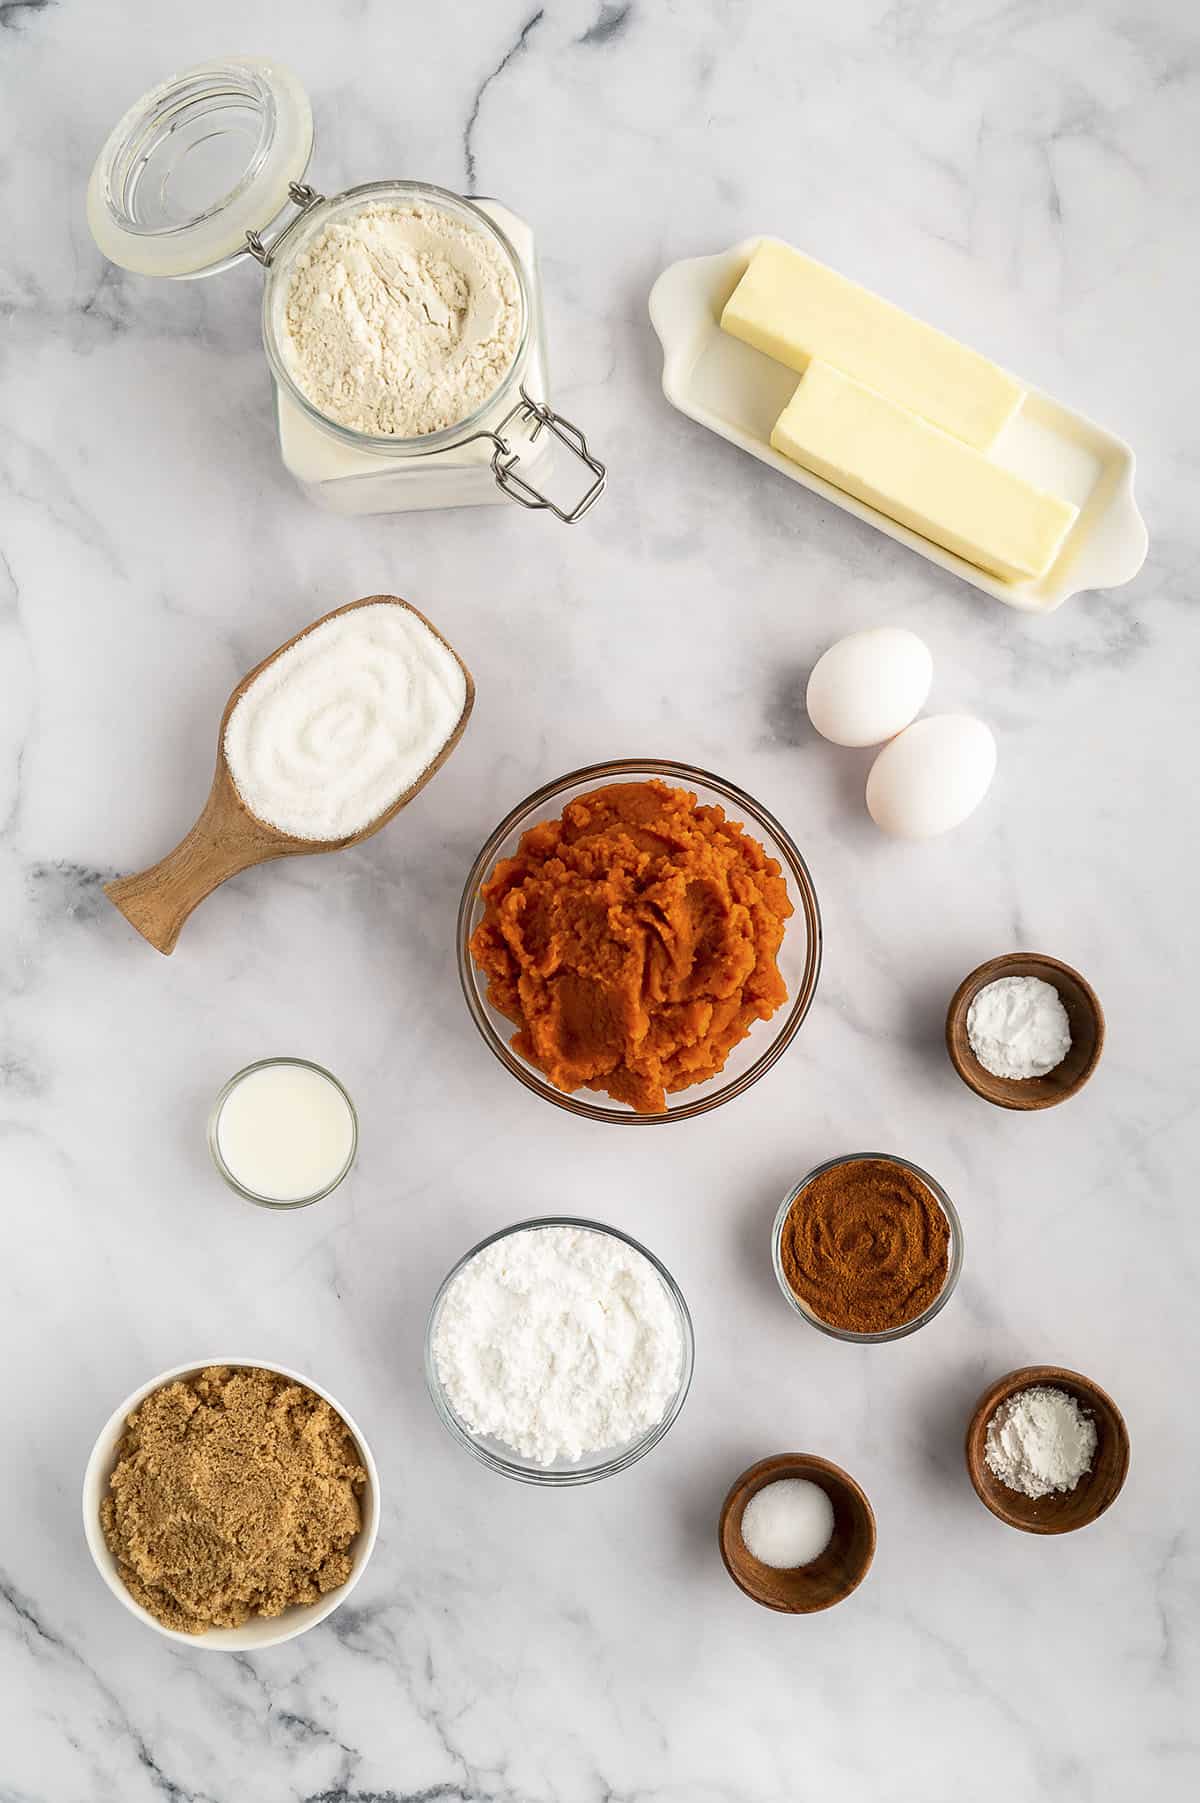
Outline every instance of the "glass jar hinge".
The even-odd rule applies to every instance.
[[[248,230],[245,235],[248,250],[264,268],[269,268],[276,252],[283,243],[315,207],[323,203],[325,196],[306,183],[291,182],[288,191],[289,198],[298,210],[269,243],[265,242],[261,234],[253,230]]]

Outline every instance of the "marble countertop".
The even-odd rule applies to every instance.
[[[476,0],[453,7],[214,0],[202,8],[100,7],[19,0],[0,6],[4,235],[0,258],[0,1056],[5,1480],[0,1508],[0,1796],[5,1802],[734,1803],[1184,1799],[1198,1784],[1197,1328],[1196,725],[1200,33],[1189,1],[656,4],[648,0]],[[576,529],[506,507],[349,521],[310,508],[278,464],[252,266],[204,283],[147,282],[106,267],[88,237],[81,200],[94,151],[126,104],[169,71],[229,50],[281,55],[313,95],[323,188],[399,174],[500,197],[536,224],[557,398],[611,465],[609,493]],[[534,786],[576,765],[617,755],[667,755],[721,771],[783,817],[808,857],[825,914],[826,964],[813,1012],[789,1055],[748,1095],[704,1120],[631,1136],[568,1117],[521,1090],[478,1040],[456,988],[452,923],[466,867],[497,818]],[[1007,610],[704,434],[665,406],[645,296],[663,264],[774,231],[968,340],[1131,441],[1152,550],[1136,582],[1038,619]],[[95,1434],[120,1397],[164,1367],[232,1350],[300,1368],[344,1400],[371,1438],[385,1486],[379,1546],[354,1597],[315,1632],[258,1657],[206,1656],[148,1633],[101,1587],[80,1533],[79,1482]],[[237,676],[314,615],[380,589],[407,595],[462,649],[480,685],[471,730],[438,780],[384,835],[350,855],[262,868],[216,893],[163,961],[106,904],[101,882],[161,856],[204,799],[220,707]],[[557,1494],[504,1482],[467,1458],[438,1424],[421,1383],[422,1328],[437,1280],[468,1244],[510,1219],[560,1209],[610,1220],[655,1248],[690,1299],[699,1347],[693,1396],[665,1444],[618,1480]],[[929,1329],[891,1347],[850,1348],[806,1330],[776,1293],[767,1246],[775,1203],[796,1176],[830,1154],[882,1145],[934,1171],[959,1203],[968,1250],[958,1295]],[[878,836],[861,807],[866,758],[816,740],[802,709],[806,670],[834,636],[876,622],[914,627],[936,657],[934,704],[978,712],[998,733],[1000,769],[987,805],[957,834],[917,849]],[[980,1508],[962,1465],[965,1416],[991,1377],[1042,1360],[1091,1373],[1126,1411],[1134,1462],[1119,1506],[1085,1533],[1046,1542],[1011,1532]],[[1026,945],[1062,956],[1092,977],[1108,1010],[1109,1048],[1090,1088],[1069,1106],[1025,1119],[986,1107],[959,1085],[940,1044],[946,999],[975,962]],[[825,1617],[777,1619],[738,1594],[717,1559],[714,1520],[729,1480],[752,1459],[793,1448],[844,1463],[874,1499],[880,1546],[868,1583]],[[249,1208],[223,1189],[206,1160],[206,1108],[231,1070],[280,1050],[318,1058],[344,1078],[362,1113],[361,1162],[338,1197],[292,1218]]]

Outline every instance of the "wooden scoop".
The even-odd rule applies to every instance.
[[[303,629],[247,674],[232,692],[224,711],[219,729],[216,768],[210,793],[198,820],[175,848],[153,867],[106,884],[104,893],[145,939],[163,954],[172,953],[184,923],[198,904],[223,882],[246,869],[272,859],[339,851],[364,841],[385,826],[436,774],[459,742],[473,708],[475,693],[473,678],[451,646],[420,612],[394,595],[374,595],[336,609]],[[415,783],[387,809],[357,833],[334,841],[303,839],[284,832],[257,818],[245,805],[235,785],[225,755],[225,731],[233,709],[255,679],[298,640],[341,613],[384,602],[410,610],[442,643],[463,669],[467,692],[459,722],[436,758]]]

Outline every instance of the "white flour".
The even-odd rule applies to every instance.
[[[286,296],[282,349],[294,381],[317,411],[338,424],[372,436],[418,437],[452,426],[475,412],[494,392],[513,361],[522,328],[522,299],[514,270],[498,246],[482,232],[424,203],[371,206],[351,218],[330,223],[297,257]]]
[[[1068,1015],[1057,990],[1049,983],[1033,976],[1014,976],[997,979],[980,990],[970,1005],[967,1022],[969,1044],[977,1059],[992,1075],[1013,1079],[1028,1079],[1048,1074],[1063,1061],[1072,1044]]]
[[[1009,1488],[1035,1499],[1057,1492],[1071,1491],[1091,1466],[1097,1443],[1095,1424],[1071,1395],[1051,1387],[1035,1386],[1015,1394],[999,1408],[986,1427],[985,1460],[992,1472]]]
[[[626,1444],[656,1425],[666,1412],[680,1380],[683,1346],[676,1309],[656,1271],[641,1254],[611,1235],[570,1227],[526,1228],[487,1247],[466,1265],[445,1295],[432,1347],[438,1375],[452,1408],[474,1433],[496,1438],[541,1466]]]
[[[225,730],[225,751],[233,781],[244,803],[257,818],[300,838],[325,842],[343,839],[365,828],[403,795],[433,763],[458,725],[466,700],[466,677],[456,657],[412,610],[390,601],[347,610],[313,629],[263,671],[237,702]]]

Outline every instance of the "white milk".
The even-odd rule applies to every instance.
[[[337,1184],[348,1170],[355,1146],[355,1124],[350,1102],[338,1084],[319,1068],[299,1061],[280,1060],[253,1067],[235,1080],[218,1113],[213,1135],[220,1158],[238,1185],[255,1196],[279,1203],[294,1203],[317,1197]]]

